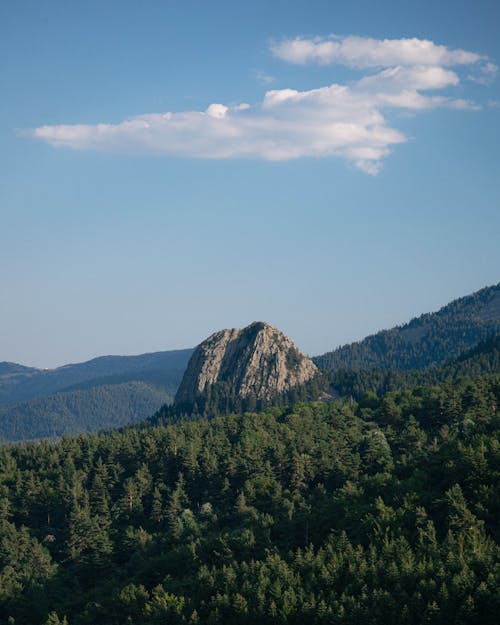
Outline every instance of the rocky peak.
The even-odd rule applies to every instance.
[[[311,360],[301,353],[290,339],[277,329],[265,322],[255,322],[242,329],[227,329],[216,332],[204,341],[195,349],[175,398],[175,404],[194,402],[200,397],[214,384],[224,383],[234,396],[244,399],[251,395],[258,399],[267,400],[277,395],[284,393],[309,381],[317,374],[318,370]]]

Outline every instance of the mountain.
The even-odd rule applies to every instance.
[[[15,374],[28,374],[37,372],[39,370],[35,368],[22,365],[15,363],[5,361],[0,363],[0,376],[7,376]]]
[[[174,408],[181,408],[189,411],[195,404],[206,412],[210,409],[226,412],[241,406],[252,407],[258,402],[268,405],[278,398],[302,388],[316,378],[319,372],[313,362],[299,351],[291,340],[276,328],[264,322],[255,322],[242,329],[227,329],[216,332],[200,344],[193,353],[175,398]]]
[[[402,326],[384,331],[310,360],[300,353],[291,340],[267,323],[256,322],[243,329],[226,329],[212,335],[194,351],[189,349],[159,352],[134,356],[103,356],[83,363],[66,365],[52,370],[41,370],[9,362],[0,362],[0,439],[19,440],[98,430],[152,417],[148,422],[191,414],[211,416],[232,411],[249,410],[318,398],[326,388],[325,378],[333,372],[332,387],[335,394],[357,397],[368,391],[377,393],[442,382],[452,377],[499,372],[498,336],[500,329],[500,283],[452,302],[437,312],[423,315]],[[169,406],[175,393],[175,406]]]
[[[479,343],[472,349],[464,353],[453,362],[444,368],[457,375],[468,375],[488,373],[500,373],[500,333]]]
[[[330,374],[331,392],[338,396],[353,398],[357,400],[363,399],[366,394],[375,394],[379,396],[392,391],[401,391],[405,389],[413,389],[417,387],[450,383],[461,378],[469,378],[474,379],[480,376],[491,376],[500,374],[500,334],[481,342],[471,350],[464,353],[454,361],[442,367],[431,367],[415,370],[397,370],[376,368],[355,370],[349,369],[338,369]]]
[[[487,338],[442,365],[412,370],[356,370],[358,386],[386,375],[379,393],[359,393],[359,400],[290,403],[319,390],[322,374],[280,331],[264,323],[255,323],[242,330],[223,330],[209,337],[192,354],[174,405],[158,411],[160,418],[116,431],[64,436],[60,440],[0,446],[0,622],[21,625],[155,625],[159,623],[229,625],[272,625],[373,623],[496,625],[498,618],[499,501],[496,495],[500,478],[498,456],[500,389],[498,333]],[[159,389],[175,370],[147,368],[119,372],[108,367],[106,374],[75,382],[64,390],[27,402],[24,417],[20,405],[3,407],[13,439],[22,420],[34,432],[42,426],[57,436],[74,426],[92,430],[134,419],[148,385]],[[6,363],[3,378],[39,375]],[[177,423],[162,423],[161,417],[189,407],[193,410]],[[449,336],[449,347],[465,344],[468,334]],[[289,404],[257,412],[248,408],[280,402]],[[495,320],[492,299],[482,307]],[[242,407],[246,413],[215,416]],[[414,387],[418,376],[432,385]],[[409,390],[388,389],[392,381]],[[136,392],[136,408],[127,414]],[[347,370],[335,369],[334,378]]]
[[[52,370],[41,370],[11,363],[0,363],[0,439],[13,441],[60,436],[64,434],[95,431],[105,428],[117,427],[131,422],[144,420],[172,401],[181,379],[192,350],[188,349],[131,356],[103,356],[84,363],[68,365]]]
[[[44,397],[0,408],[0,440],[11,441],[59,437],[63,435],[90,432],[122,426],[135,421],[142,421],[157,411],[164,405],[172,402],[174,394],[169,394],[164,388],[141,381],[129,381],[118,384],[100,384],[89,387],[55,393]]]
[[[316,365],[322,370],[333,371],[340,369],[359,370],[372,368],[402,370],[419,369],[431,366],[442,366],[450,362],[482,341],[500,332],[500,283],[481,290],[473,294],[456,300],[441,308],[438,312],[425,314],[412,320],[405,325],[382,331],[365,339],[313,358]]]
[[[142,374],[147,371],[173,371],[175,376],[179,376],[179,371],[183,372],[192,353],[192,349],[184,349],[129,356],[102,356],[82,363],[65,365],[52,370],[44,370],[26,367],[12,363],[0,363],[0,406],[30,400],[36,397],[43,397],[83,382],[105,377],[134,374]],[[170,374],[166,372],[165,381],[169,378]]]

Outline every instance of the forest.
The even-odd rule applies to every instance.
[[[0,438],[10,442],[42,438],[55,438],[65,434],[96,431],[121,426],[134,421],[142,420],[157,411],[164,405],[171,402],[173,398],[163,386],[141,381],[134,380],[121,383],[104,384],[64,391],[9,406],[0,406]]]
[[[401,326],[381,331],[360,341],[343,346],[312,359],[321,370],[335,371],[339,369],[365,370],[373,368],[399,370],[416,370],[434,366],[441,367],[460,357],[463,353],[474,348],[478,343],[498,334],[500,329],[500,284],[496,284],[451,302],[436,312],[422,315]]]
[[[462,354],[456,359],[441,367],[432,366],[423,369],[403,370],[374,368],[366,369],[360,369],[341,368],[331,373],[329,379],[330,391],[341,397],[351,397],[357,399],[368,393],[374,393],[379,396],[391,391],[410,389],[419,386],[425,386],[442,384],[463,377],[475,377],[486,374],[494,374],[500,372],[500,334],[488,338]]]
[[[0,447],[0,622],[12,625],[144,625],[164,623],[209,624],[399,624],[497,624],[500,607],[498,562],[500,530],[498,414],[500,375],[450,378],[439,384],[331,401],[303,402],[264,410],[146,427],[127,426],[123,431],[62,437],[59,441]]]

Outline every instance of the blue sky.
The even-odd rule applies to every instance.
[[[499,2],[425,2],[237,1],[36,2],[4,0],[0,6],[0,280],[0,358],[47,368],[107,353],[125,354],[193,346],[213,331],[264,319],[285,330],[307,354],[316,354],[431,310],[499,279],[500,80],[495,67],[500,63]]]

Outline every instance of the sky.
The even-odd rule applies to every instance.
[[[307,354],[316,355],[437,308],[454,299],[500,281],[500,182],[500,4],[495,0],[392,1],[268,0],[141,1],[2,0],[0,12],[0,359],[40,367],[53,367],[106,354],[132,354],[194,346],[214,331],[263,319],[282,329]]]

